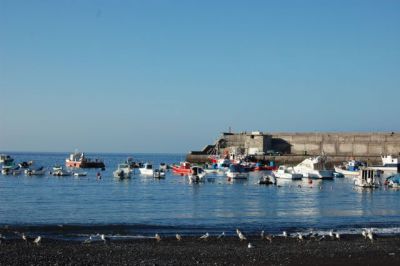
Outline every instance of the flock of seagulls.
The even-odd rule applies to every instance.
[[[307,239],[314,239],[318,241],[322,241],[328,237],[332,240],[341,240],[341,235],[333,230],[330,230],[327,235],[324,234],[320,235],[316,233],[312,233],[305,235],[299,232],[291,235],[284,231],[283,231],[281,236],[285,239],[289,237],[296,238],[299,242],[303,242]],[[103,234],[97,234],[93,236],[92,235],[82,243],[88,244],[94,242],[92,241],[100,240],[107,244],[111,239]],[[21,239],[27,243],[31,242],[34,244],[38,245],[42,242],[42,237],[38,236],[34,238],[29,237],[24,234],[25,233],[13,232],[20,235]],[[371,229],[363,229],[361,232],[362,237],[366,240],[370,240],[372,244],[376,239],[376,235],[371,227]],[[264,240],[264,239],[272,243],[274,236],[269,234],[266,235],[263,229],[260,234],[261,239]],[[246,236],[238,229],[236,229],[236,234],[240,241],[244,241],[247,240]],[[207,240],[211,238],[211,235],[207,232],[198,239],[203,240]],[[153,238],[158,242],[162,240],[161,236],[157,232]],[[175,237],[177,241],[182,241],[182,237],[180,234],[176,233]],[[225,238],[226,234],[223,232],[215,238],[220,239]],[[0,245],[6,238],[0,234]],[[249,242],[248,244],[248,248],[254,248],[254,245]]]

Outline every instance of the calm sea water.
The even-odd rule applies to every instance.
[[[400,191],[383,187],[375,190],[356,189],[351,178],[343,178],[330,181],[315,181],[310,185],[307,180],[279,182],[279,186],[262,186],[255,184],[261,173],[252,173],[248,181],[229,183],[224,176],[209,176],[216,178],[202,184],[189,184],[187,178],[168,173],[165,180],[159,180],[135,174],[130,180],[118,181],[112,177],[112,173],[120,162],[130,156],[139,161],[148,161],[157,166],[161,161],[170,164],[183,160],[185,155],[159,154],[88,154],[89,158],[102,158],[106,165],[106,170],[101,172],[102,180],[96,180],[96,173],[100,170],[88,170],[88,177],[55,177],[48,175],[43,177],[11,176],[0,176],[0,226],[34,226],[32,230],[55,232],[61,230],[69,234],[93,230],[98,231],[102,230],[116,232],[121,235],[148,235],[160,232],[167,234],[178,232],[185,234],[193,234],[206,231],[215,233],[224,231],[233,233],[235,228],[239,227],[248,232],[256,232],[262,229],[272,233],[277,233],[283,230],[293,231],[300,230],[328,230],[333,228],[347,232],[355,232],[364,227],[373,227],[383,232],[400,233]],[[34,160],[36,165],[46,166],[49,171],[54,164],[63,164],[68,153],[10,153],[16,162]]]

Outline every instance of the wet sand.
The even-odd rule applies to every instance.
[[[267,239],[262,240],[256,236],[250,238],[246,241],[239,241],[237,237],[230,237],[222,239],[213,238],[206,241],[191,237],[178,241],[174,238],[165,238],[158,242],[152,239],[147,239],[123,241],[110,241],[106,243],[99,241],[88,244],[80,242],[43,239],[39,245],[18,239],[3,240],[0,246],[0,265],[121,265],[193,265],[197,264],[212,265],[400,265],[400,237],[390,237],[380,238],[372,243],[359,236],[347,236],[340,240],[332,240],[328,239],[320,241],[313,239],[307,239],[302,242],[295,239],[274,238],[271,244]],[[255,248],[248,248],[248,242],[253,244]]]

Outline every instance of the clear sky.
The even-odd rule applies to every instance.
[[[93,152],[185,152],[199,149],[215,140],[221,132],[231,127],[233,131],[399,131],[400,67],[400,1],[335,0],[297,1],[224,1],[158,0],[128,1],[0,0],[0,150],[15,151],[72,151],[76,148]]]

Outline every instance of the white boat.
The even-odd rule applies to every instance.
[[[230,165],[229,169],[226,173],[228,179],[248,179],[249,175],[249,172],[246,171],[244,167],[239,164],[233,164],[231,165]]]
[[[338,173],[339,173],[345,176],[357,176],[360,168],[366,166],[366,164],[362,162],[354,160],[349,160],[351,161],[345,162],[341,165],[338,166],[334,166],[335,172]]]
[[[130,178],[131,176],[131,171],[130,166],[126,163],[121,163],[123,164],[118,164],[118,169],[113,172],[113,176],[116,178],[123,179]]]
[[[380,184],[379,176],[379,171],[372,169],[368,167],[369,168],[364,168],[360,170],[359,171],[359,175],[354,178],[354,182],[355,186],[366,188],[374,188],[379,186]]]
[[[1,172],[3,175],[7,175],[11,173],[13,166],[8,166],[4,165],[3,167],[2,165],[2,169]]]
[[[381,156],[382,164],[381,166],[373,166],[369,167],[370,169],[384,171],[382,172],[388,173],[386,172],[392,173],[396,173],[398,172],[400,168],[399,159],[394,157],[391,155],[387,155],[385,156]]]
[[[5,154],[1,154],[0,157],[0,163],[2,163],[6,165],[10,164],[15,160],[10,156]]]
[[[25,174],[29,176],[35,175],[39,176],[41,175],[45,175],[46,171],[46,170],[43,166],[35,169],[29,169],[25,170]]]
[[[293,167],[295,173],[301,174],[305,177],[307,177],[313,179],[333,179],[333,170],[326,170],[325,165],[325,158],[323,156],[319,156],[315,157],[307,158],[299,164],[297,166]]]
[[[154,172],[152,164],[146,163],[144,164],[138,168],[140,174],[142,175],[146,175],[153,176]]]
[[[74,175],[76,177],[87,176],[87,172],[74,172],[73,176]]]
[[[161,168],[162,169],[155,169],[153,175],[154,178],[156,178],[160,179],[165,178],[166,174],[165,170]]]
[[[73,173],[62,168],[64,167],[61,166],[56,166],[54,167],[53,168],[53,172],[51,174],[54,176],[71,176],[72,174]]]
[[[23,172],[21,168],[22,167],[17,166],[13,168],[12,168],[10,173],[15,176],[19,175]]]
[[[273,171],[274,176],[277,178],[281,179],[300,180],[303,178],[303,175],[299,173],[294,173],[294,172],[293,168],[285,166],[286,165],[282,165],[275,171]]]
[[[190,184],[191,183],[196,183],[200,182],[205,181],[205,178],[206,174],[203,169],[203,168],[197,166],[193,166],[192,168],[191,166],[191,172],[188,176]]]

